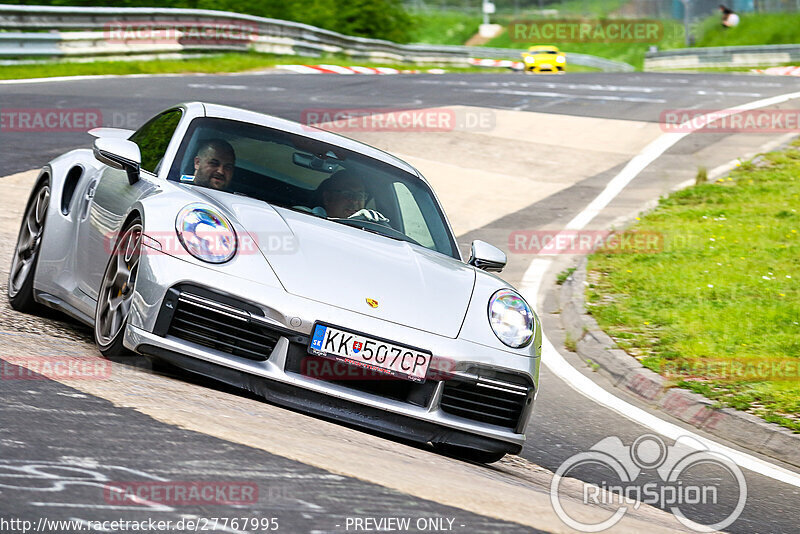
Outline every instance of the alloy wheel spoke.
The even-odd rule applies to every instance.
[[[116,259],[116,268],[112,278],[110,277],[111,280],[115,289],[120,290],[130,280],[130,271],[122,256],[118,255]]]
[[[108,321],[109,309],[107,305],[105,305],[101,308],[98,319],[100,338],[103,339],[107,338],[109,333],[108,331],[109,323]]]
[[[127,317],[129,311],[132,303],[132,299],[130,298],[125,298],[119,305],[119,314],[123,317]]]
[[[26,231],[26,237],[20,236],[20,240],[17,249],[18,256],[30,251],[33,247],[35,242],[35,236],[30,233]]]
[[[26,237],[27,245],[25,249],[32,248],[33,243],[38,235],[40,230],[39,226],[35,219],[35,213],[31,212],[26,219],[26,225],[27,239]]]
[[[114,310],[111,315],[111,319],[109,327],[109,332],[108,337],[110,338],[114,336],[118,330],[121,325],[121,314]]]
[[[128,233],[126,241],[124,258],[126,263],[130,263],[136,254],[138,245],[140,240],[140,233],[134,230],[132,230]]]
[[[11,269],[10,278],[12,286],[16,289],[18,288],[28,272],[29,260],[23,258],[17,257]]]
[[[107,301],[109,313],[116,314],[121,302],[124,299],[121,297],[113,297],[109,295],[109,297]]]
[[[44,188],[37,199],[35,214],[35,221],[39,226],[43,223],[47,208],[49,204],[49,199],[50,197],[49,190]]]

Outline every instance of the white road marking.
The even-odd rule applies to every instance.
[[[664,92],[664,87],[634,86],[627,86],[598,84],[560,83],[541,81],[533,81],[525,82],[509,81],[471,82],[444,80],[423,80],[419,83],[429,84],[452,85],[475,87],[542,87],[552,89],[569,89],[574,90],[578,89],[594,91],[625,92],[640,92],[647,93]]]
[[[190,88],[194,88],[211,89],[215,90],[219,89],[232,90],[248,90],[249,87],[245,85],[235,85],[217,84],[195,83],[191,83],[187,85]]]
[[[278,67],[282,70],[285,70],[296,73],[305,74],[321,74],[322,72],[318,70],[308,66],[302,65],[282,65]]]
[[[163,77],[170,77],[187,76],[187,73],[167,73],[163,74],[141,74],[119,75],[93,75],[71,76],[64,76],[41,78],[18,79],[10,80],[0,80],[0,85],[40,84],[45,83],[71,81],[77,81],[98,80],[120,78],[140,78]]]
[[[348,68],[336,65],[322,64],[318,66],[338,74],[351,75],[355,73]]]
[[[110,79],[140,79],[153,78],[186,77],[221,76],[231,77],[242,76],[252,76],[272,73],[273,71],[267,69],[255,72],[213,73],[159,73],[155,74],[95,75],[60,76],[54,77],[0,80],[0,85],[13,85],[36,84],[76,81],[88,81]]]
[[[122,493],[126,490],[107,485],[114,480],[109,475],[119,473],[132,474],[148,480],[165,481],[168,480],[142,471],[114,465],[94,465],[94,470],[88,467],[74,465],[72,461],[66,462],[40,461],[27,463],[23,460],[0,460],[0,488],[17,492],[32,492],[54,494],[60,493],[72,486],[96,487],[102,489],[105,495],[106,490]],[[129,499],[139,504],[135,506],[114,505],[110,504],[50,502],[32,501],[28,503],[32,506],[114,510],[142,510],[145,505],[148,512],[170,512],[175,510],[166,505],[144,499],[134,495]],[[22,479],[9,481],[14,483],[1,483],[5,478]],[[34,484],[25,484],[24,480],[35,480]],[[90,459],[83,459],[82,464],[92,463]],[[43,486],[42,482],[49,482],[50,486]],[[96,469],[105,469],[103,473]]]
[[[697,90],[695,94],[703,96],[711,95],[716,96],[736,96],[759,97],[764,95],[761,93],[731,92],[727,92],[715,90]]]
[[[664,420],[617,397],[604,389],[569,364],[554,347],[547,337],[543,336],[542,362],[569,386],[595,403],[605,406],[618,414],[671,439],[676,439],[681,436],[691,436],[710,449],[725,455],[741,467],[787,484],[800,487],[800,475],[770,462],[728,447]],[[611,180],[603,191],[581,212],[566,225],[565,230],[577,230],[583,228],[623,190],[640,172],[672,146],[692,131],[681,133],[668,133],[661,136],[647,146],[623,168],[621,172]],[[535,306],[538,302],[542,278],[551,266],[552,259],[535,259],[523,275],[520,289],[524,297]],[[800,91],[759,100],[726,109],[716,114],[703,116],[708,121],[726,115],[765,107],[800,98]]]
[[[550,98],[562,98],[584,100],[618,101],[642,103],[666,103],[666,99],[641,97],[627,97],[607,95],[583,95],[555,92],[533,91],[510,90],[502,89],[473,89],[463,92],[483,93],[502,94],[516,96],[528,96]]]

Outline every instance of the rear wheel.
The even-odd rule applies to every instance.
[[[42,181],[31,197],[19,233],[17,243],[12,260],[8,283],[8,295],[11,306],[18,311],[27,312],[35,312],[39,307],[34,299],[33,292],[34,275],[38,261],[40,247],[43,234],[47,210],[50,200],[50,192],[49,181]]]
[[[141,220],[137,217],[126,226],[115,246],[104,274],[98,296],[95,318],[94,333],[95,341],[100,352],[107,357],[119,356],[125,352],[123,344],[124,333],[133,299],[136,280],[141,253],[142,229]]]

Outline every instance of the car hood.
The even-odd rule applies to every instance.
[[[451,338],[457,337],[466,314],[474,287],[476,274],[474,268],[461,262],[420,246],[378,235],[307,214],[273,206],[257,200],[234,195],[209,191],[208,195],[233,215],[246,230],[257,247],[267,260],[288,293]],[[369,306],[368,299],[377,302],[377,307]],[[380,331],[370,333],[380,338]],[[249,246],[243,242],[240,247]]]

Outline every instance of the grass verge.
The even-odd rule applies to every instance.
[[[733,28],[723,28],[720,23],[720,16],[706,18],[696,29],[695,33],[698,37],[695,46],[702,47],[786,44],[795,44],[800,42],[800,13],[745,13],[740,15],[741,19],[739,25]]]
[[[232,53],[198,58],[153,60],[111,61],[99,61],[87,63],[65,62],[52,62],[37,64],[3,66],[0,70],[0,79],[22,79],[65,76],[96,75],[160,74],[173,73],[222,73],[243,72],[268,68],[284,64],[315,64],[354,65],[374,67],[390,67],[402,70],[424,70],[432,68],[441,68],[450,72],[508,72],[508,69],[496,69],[480,67],[458,67],[428,64],[423,65],[375,63],[337,57],[314,58],[295,56],[282,56],[254,53],[240,54]]]
[[[411,15],[415,23],[414,27],[411,31],[412,35],[412,42],[428,44],[462,45],[476,33],[482,21],[482,16],[478,14],[473,14],[456,11],[443,11],[431,10],[427,11],[412,12]]]
[[[590,256],[586,307],[606,332],[645,366],[674,380],[674,384],[705,395],[719,404],[747,411],[800,433],[800,253],[800,140],[789,149],[765,155],[751,162],[745,162],[727,178],[692,187],[662,199],[658,207],[635,224],[633,230],[660,233],[664,238],[663,252],[654,254],[597,254]]]

